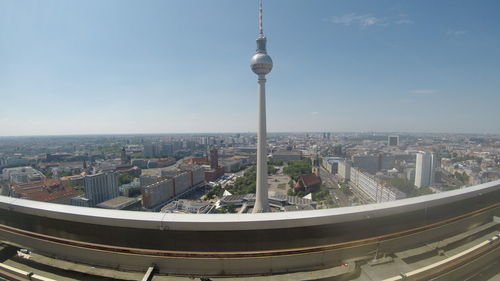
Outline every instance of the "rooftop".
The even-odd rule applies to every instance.
[[[100,208],[111,209],[122,209],[127,207],[139,201],[138,200],[137,198],[132,198],[121,196],[119,196],[112,199],[105,201],[96,205]]]

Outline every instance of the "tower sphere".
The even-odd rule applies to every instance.
[[[265,53],[257,53],[252,57],[251,62],[251,68],[254,73],[258,75],[265,75],[271,72],[273,65],[273,63],[271,57]]]
[[[251,68],[254,73],[258,75],[264,75],[268,74],[272,70],[273,64],[271,57],[267,54],[266,47],[266,39],[263,35],[256,39],[257,47],[256,54],[252,57],[251,62]]]

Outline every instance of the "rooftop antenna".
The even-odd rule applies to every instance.
[[[261,38],[264,37],[263,28],[263,0],[260,0],[259,3],[259,35]]]

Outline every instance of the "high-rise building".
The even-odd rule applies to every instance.
[[[121,153],[120,160],[121,158],[121,164],[128,164],[128,158],[126,152],[125,147],[123,147]]]
[[[423,187],[429,186],[434,184],[435,170],[435,157],[434,153],[430,152],[425,152],[421,151],[417,153],[416,158],[415,180],[415,184],[418,188]]]
[[[145,142],[143,151],[145,159],[146,158],[156,158],[169,155],[171,154],[163,154],[164,148],[162,143],[146,143]]]
[[[211,169],[217,169],[219,165],[218,164],[218,151],[217,149],[213,149],[211,150],[210,151],[210,165]]]
[[[178,150],[182,150],[183,146],[183,142],[181,141],[173,141],[172,143],[173,147],[173,151],[174,153],[178,151]]]
[[[254,73],[258,75],[259,93],[259,114],[258,131],[257,160],[256,201],[252,212],[255,213],[266,212],[270,211],[268,199],[267,149],[266,133],[266,107],[265,86],[266,80],[265,75],[271,72],[273,65],[271,57],[267,54],[266,47],[266,38],[263,32],[263,15],[262,0],[261,0],[259,7],[259,36],[256,41],[257,43],[257,48],[256,53],[251,60],[251,68]]]
[[[146,158],[151,158],[155,157],[154,150],[154,145],[151,143],[147,143],[145,144],[144,145],[144,151],[143,151],[145,159]]]
[[[342,146],[341,144],[337,144],[332,147],[332,151],[334,156],[341,156],[343,155]]]
[[[378,171],[379,171],[379,159],[378,155],[364,155],[358,154],[352,156],[352,166],[355,167],[359,168],[369,173],[374,174]]]
[[[101,173],[84,177],[84,185],[85,197],[90,200],[89,205],[93,207],[100,203],[108,200],[118,196],[119,195],[118,182],[116,174],[112,172],[108,173]]]
[[[173,144],[171,143],[162,143],[161,148],[161,157],[170,156],[174,154]]]
[[[391,146],[398,146],[399,144],[399,136],[397,135],[389,135],[388,138],[388,145]]]
[[[343,161],[339,161],[338,164],[338,174],[344,183],[345,182],[350,180],[351,164],[349,161],[345,160]]]
[[[395,164],[395,157],[392,155],[381,154],[369,155],[363,155],[357,154],[359,155],[353,155],[352,159],[353,163],[351,166],[358,167],[367,172],[373,174],[381,170],[388,170],[394,168]]]

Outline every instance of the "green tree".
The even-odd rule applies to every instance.
[[[454,173],[454,177],[458,180],[462,182],[463,184],[467,184],[469,182],[469,178],[471,178],[464,172],[461,173],[457,171]]]
[[[341,190],[346,196],[350,196],[354,194],[353,193],[350,188],[348,184],[341,184]]]
[[[231,204],[228,204],[227,209],[228,213],[234,213],[236,209],[236,207],[233,203],[229,203]]]
[[[288,166],[284,167],[283,172],[288,175],[293,179],[297,181],[300,176],[302,175],[311,173],[312,168],[311,165],[310,160],[306,158],[307,159],[292,161],[288,161]]]
[[[43,169],[42,172],[47,178],[51,178],[53,177],[53,173],[51,169],[49,168],[45,169]]]
[[[285,165],[283,164],[285,163],[281,160],[274,160],[273,158],[269,158],[268,161],[268,165],[281,166]]]
[[[63,171],[59,173],[58,174],[59,177],[71,176],[74,174],[70,171]]]
[[[206,195],[207,200],[214,199],[212,198],[217,197],[219,198],[223,196],[224,190],[221,185],[216,185],[212,187],[212,188]]]
[[[410,181],[405,178],[390,178],[386,179],[386,181],[389,185],[396,188],[407,195],[407,197],[411,197],[418,196],[418,190],[415,186],[413,182]]]
[[[122,174],[118,176],[118,180],[120,184],[120,185],[127,184],[133,181],[134,179],[134,177],[129,174],[125,173],[123,174]]]
[[[219,213],[235,213],[236,209],[236,206],[232,203],[228,204],[227,206],[223,206],[216,210],[218,214]]]
[[[331,197],[328,189],[325,185],[321,185],[319,190],[317,192],[313,192],[312,195],[312,199],[315,201],[321,201],[326,200]]]
[[[226,186],[226,190],[227,190],[233,194],[240,194],[255,193],[256,189],[256,167],[257,166],[253,165],[244,173],[243,177],[240,177],[236,179],[233,185],[228,185]]]
[[[418,196],[430,194],[433,194],[434,193],[432,189],[428,187],[422,187],[418,189]]]

